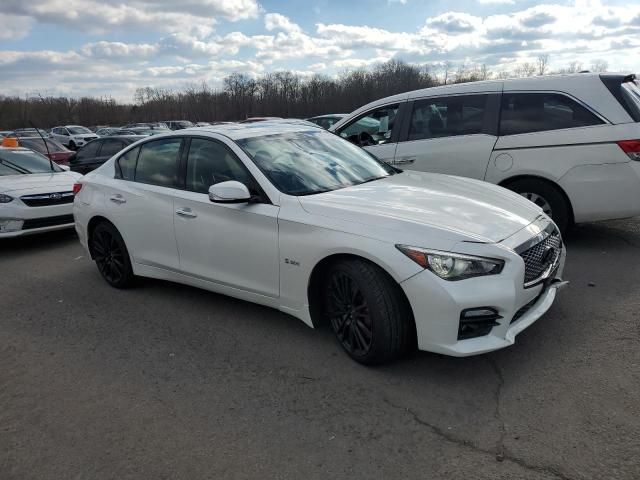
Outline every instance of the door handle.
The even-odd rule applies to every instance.
[[[181,208],[176,210],[176,214],[183,217],[190,218],[196,218],[197,214],[187,207],[183,208]]]
[[[397,159],[394,163],[397,165],[409,164],[413,164],[416,160],[416,158],[412,158],[414,157],[410,158],[405,158],[398,160]]]
[[[118,204],[122,204],[126,203],[126,199],[124,199],[122,195],[118,194],[115,195],[110,197],[109,199],[110,201]]]

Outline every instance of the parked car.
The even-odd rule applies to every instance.
[[[151,128],[137,127],[133,127],[129,129],[127,129],[136,135],[148,136],[157,135],[165,133],[170,133],[171,131],[170,129],[160,128]]]
[[[72,212],[73,194],[73,185],[82,176],[49,161],[46,157],[29,149],[21,147],[8,147],[0,146],[0,238],[14,237],[73,227],[74,223]]]
[[[163,122],[150,122],[148,123],[134,123],[126,125],[121,128],[125,129],[157,129],[170,130],[167,124]]]
[[[25,147],[37,152],[49,158],[53,161],[59,164],[67,164],[73,152],[65,147],[60,143],[52,138],[28,137],[19,137],[17,140],[19,146]]]
[[[92,132],[86,127],[74,125],[69,125],[65,126],[55,127],[51,129],[51,136],[68,148],[74,150],[97,138],[99,138],[98,135]]]
[[[97,168],[114,155],[127,146],[145,137],[143,136],[134,135],[132,136],[123,136],[105,137],[94,140],[78,150],[74,156],[70,159],[70,166],[71,170],[82,174],[85,174]]]
[[[507,189],[476,180],[417,172],[404,172],[387,165],[347,141],[320,128],[264,122],[263,127],[238,124],[179,131],[160,138],[149,137],[129,147],[78,181],[74,213],[78,235],[106,282],[117,288],[129,287],[135,275],[164,279],[196,286],[283,310],[314,327],[327,319],[346,353],[364,364],[387,362],[416,345],[423,350],[458,356],[483,353],[513,344],[516,335],[548,311],[560,286],[565,256],[561,237],[554,223],[539,207]]]
[[[305,119],[308,121],[318,125],[323,128],[328,129],[336,123],[343,118],[347,116],[347,114],[329,114],[325,115],[321,115]]]
[[[189,128],[196,126],[195,124],[189,121],[184,120],[181,120],[177,121],[170,121],[164,122],[168,127],[169,129],[174,130],[179,130]]]
[[[409,92],[377,101],[360,108],[333,126],[331,130],[365,148],[382,160],[407,169],[464,176],[484,180],[509,188],[534,202],[553,218],[562,230],[575,223],[635,216],[640,213],[640,87],[634,75],[596,74],[575,74],[450,85]],[[370,127],[372,122],[377,126],[372,132]]]
[[[108,136],[120,136],[124,135],[126,136],[131,135],[135,135],[136,133],[134,130],[117,128],[113,127],[108,128],[103,128],[97,131],[96,130],[96,134],[101,137]]]

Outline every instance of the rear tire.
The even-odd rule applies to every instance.
[[[519,194],[528,199],[543,209],[547,215],[551,217],[563,235],[570,226],[571,220],[570,207],[564,196],[559,189],[548,183],[543,181],[532,179],[521,179],[506,185],[507,188]]]
[[[355,259],[341,260],[329,268],[322,294],[324,315],[328,318],[334,332],[343,349],[357,362],[367,365],[387,363],[397,358],[407,351],[415,342],[415,329],[411,328],[413,321],[411,311],[397,284],[380,268],[366,261]]]
[[[92,256],[103,278],[113,287],[121,289],[128,288],[133,284],[135,276],[134,276],[127,248],[121,236],[116,228],[110,223],[102,222],[95,227],[92,233],[90,241],[90,248]]]

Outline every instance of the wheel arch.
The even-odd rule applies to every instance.
[[[564,189],[556,182],[542,176],[530,174],[524,174],[522,175],[516,175],[503,180],[498,183],[499,186],[509,189],[509,185],[521,180],[530,180],[542,182],[556,189],[561,194],[565,201],[568,208],[569,216],[569,223],[574,224],[574,214],[572,202]]]
[[[337,262],[348,259],[354,259],[369,263],[379,268],[381,272],[388,277],[397,288],[398,293],[406,304],[408,310],[411,314],[411,327],[413,332],[412,335],[416,336],[415,329],[415,316],[411,305],[402,287],[390,273],[379,263],[369,258],[353,253],[334,253],[324,257],[316,263],[311,272],[307,287],[307,295],[311,320],[314,328],[320,327],[324,322],[322,315],[321,300],[320,302],[321,287],[330,267]]]

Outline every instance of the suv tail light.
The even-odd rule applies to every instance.
[[[80,192],[82,188],[82,184],[80,183],[74,183],[73,188],[73,194],[76,195]]]
[[[640,140],[626,140],[617,142],[618,145],[629,157],[632,160],[640,161]]]

